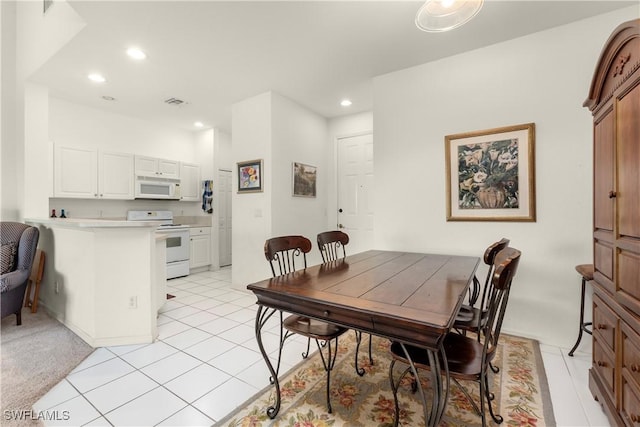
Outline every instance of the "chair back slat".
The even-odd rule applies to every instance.
[[[269,261],[273,276],[274,277],[292,272],[296,270],[296,260],[302,263],[302,268],[307,268],[306,258],[306,254],[310,252],[312,245],[310,240],[303,236],[282,236],[269,239],[265,242],[264,249],[265,258]]]
[[[317,242],[323,261],[323,262],[336,261],[340,256],[340,251],[342,254],[342,258],[346,257],[345,247],[349,242],[349,236],[345,233],[341,231],[328,231],[317,234]]]
[[[522,252],[514,248],[507,247],[495,255],[494,260],[494,272],[491,279],[491,284],[488,298],[489,304],[487,321],[483,328],[482,332],[485,337],[485,349],[483,358],[497,346],[506,309],[512,282],[517,270]]]
[[[488,266],[487,274],[485,280],[480,306],[481,309],[485,311],[488,309],[488,302],[487,295],[491,290],[491,279],[495,269],[495,264],[494,262],[496,257],[499,252],[508,247],[510,240],[503,237],[501,240],[494,243],[488,247],[485,251],[483,258],[484,263]]]

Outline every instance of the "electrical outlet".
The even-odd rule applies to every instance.
[[[133,309],[137,308],[137,296],[131,296],[129,299],[128,308]]]

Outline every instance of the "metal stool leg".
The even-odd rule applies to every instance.
[[[579,332],[577,340],[573,347],[568,354],[569,356],[573,357],[573,354],[579,345],[581,341],[583,332],[585,332],[591,335],[593,333],[585,327],[592,325],[592,322],[584,322],[584,310],[585,292],[586,278],[582,277],[581,301],[580,312],[580,317]]]

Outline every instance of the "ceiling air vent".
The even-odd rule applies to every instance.
[[[165,103],[169,105],[179,106],[184,104],[188,104],[186,102],[177,98],[171,97],[173,98],[171,98],[164,100],[164,104]]]

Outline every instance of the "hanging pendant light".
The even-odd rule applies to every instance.
[[[425,4],[420,8],[416,16],[415,22],[418,28],[424,31],[431,32],[442,32],[454,29],[464,24],[473,18],[479,12],[485,0],[427,0]]]

